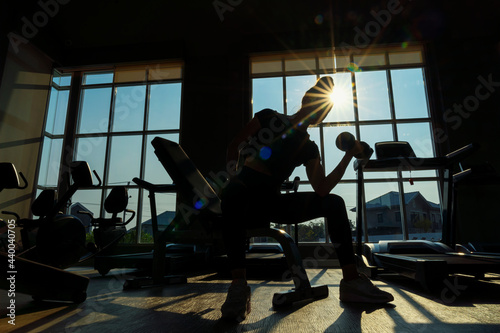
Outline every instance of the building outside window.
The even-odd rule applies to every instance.
[[[302,96],[321,76],[328,75],[334,79],[335,86],[332,98],[334,102],[333,109],[320,125],[309,129],[310,138],[317,143],[327,172],[332,171],[341,159],[344,153],[336,148],[335,141],[338,134],[345,131],[352,133],[357,139],[367,142],[373,148],[376,142],[387,141],[408,141],[418,157],[436,157],[436,149],[432,134],[434,124],[427,90],[426,69],[423,47],[417,45],[395,47],[375,48],[364,54],[345,54],[328,51],[320,51],[271,55],[256,55],[251,58],[252,106],[253,114],[265,108],[270,108],[290,116],[299,110]],[[400,197],[403,193],[418,192],[431,202],[439,204],[438,179],[436,171],[414,171],[410,172],[381,172],[365,173],[365,196],[366,202],[393,191]],[[354,230],[356,218],[356,175],[352,162],[340,183],[331,192],[342,196],[346,202],[349,218]],[[299,224],[299,235],[306,234],[311,235],[311,230],[319,224],[326,231],[326,226],[322,218]],[[312,191],[311,187],[308,183],[304,167],[298,167],[290,177],[299,176],[302,181],[298,191]],[[323,242],[329,239],[319,237],[310,237],[306,240],[299,237],[299,241],[308,241]],[[398,234],[389,236],[402,239],[403,235],[399,226]],[[384,214],[382,224],[387,223],[386,219],[394,214]],[[294,234],[294,227],[288,227],[287,231]],[[410,185],[409,178],[413,178],[414,185]],[[301,228],[305,228],[308,232],[301,232]],[[370,241],[376,239],[369,234]]]

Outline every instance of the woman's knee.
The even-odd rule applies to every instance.
[[[345,202],[343,198],[335,194],[328,194],[328,195],[322,198],[323,202],[323,207],[328,209],[329,208],[346,209]]]

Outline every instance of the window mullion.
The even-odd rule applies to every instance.
[[[101,215],[105,214],[104,201],[106,197],[106,190],[108,183],[108,181],[110,170],[109,170],[111,151],[112,136],[111,133],[112,128],[114,113],[114,108],[116,104],[116,86],[113,82],[112,86],[111,93],[112,94],[109,107],[110,109],[108,123],[107,133],[105,133],[106,143],[104,161],[104,171],[102,182],[102,187],[101,204],[100,213]]]
[[[287,92],[286,94],[287,89],[285,67],[285,61],[283,58],[281,61],[282,70],[282,74],[283,92],[283,113],[286,115],[288,115],[288,111],[287,104],[288,104],[287,99]]]
[[[61,158],[61,166],[59,172],[58,191],[61,198],[69,188],[70,184],[70,170],[69,166],[70,162],[74,160],[74,154],[76,138],[76,130],[79,117],[79,110],[81,91],[81,72],[75,72],[73,75],[68,104],[66,122],[65,126]]]
[[[147,138],[148,136],[148,131],[149,107],[151,87],[150,83],[146,82],[145,102],[144,111],[143,131],[142,136],[142,145],[140,169],[140,178],[144,179],[146,175],[145,174],[146,154],[148,142]],[[136,228],[137,232],[136,237],[136,242],[140,243],[142,231],[141,225],[143,210],[144,191],[145,190],[139,187],[138,192],[137,214],[136,221]],[[148,77],[148,73],[146,73],[146,77]]]

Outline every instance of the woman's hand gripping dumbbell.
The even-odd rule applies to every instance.
[[[358,159],[368,160],[373,153],[373,149],[365,142],[356,140],[352,134],[348,132],[342,132],[337,136],[336,141],[336,147],[342,151],[349,152]]]

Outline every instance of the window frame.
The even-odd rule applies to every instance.
[[[355,87],[356,83],[355,78],[356,68],[349,69],[348,67],[355,63],[355,59],[383,54],[384,64],[371,64],[363,66],[363,71],[386,71],[390,110],[390,119],[360,120],[358,107],[354,101],[354,120],[350,121],[323,122],[315,127],[319,128],[320,145],[318,144],[323,161],[326,165],[325,150],[325,128],[331,127],[350,126],[354,127],[355,131],[354,135],[362,140],[360,127],[374,125],[390,125],[394,142],[400,140],[398,126],[408,124],[425,124],[429,125],[433,155],[437,156],[441,151],[440,143],[434,140],[434,131],[441,126],[432,95],[431,78],[424,44],[407,44],[403,49],[401,45],[390,45],[370,48],[368,52],[360,53],[337,51],[333,49],[310,50],[282,53],[255,54],[250,57],[249,75],[250,81],[250,119],[257,110],[253,110],[254,99],[253,85],[254,79],[271,78],[281,77],[283,92],[283,114],[289,115],[287,100],[287,77],[314,75],[318,78],[324,75],[332,75],[345,72],[351,72],[351,84]],[[396,114],[391,71],[403,69],[415,69],[421,69],[423,78],[425,98],[428,113],[427,117],[398,117]],[[442,198],[438,171],[434,175],[414,176],[398,171],[395,176],[385,180],[397,184],[400,196],[405,193],[404,184],[412,181],[437,182],[438,194]],[[310,59],[314,59],[315,67],[292,71],[287,71],[286,66],[287,61],[299,62],[303,59]],[[408,229],[405,204],[403,199],[400,203],[401,229]],[[418,54],[420,56],[405,64],[402,58],[394,61],[397,56],[405,53],[410,54]],[[262,68],[254,73],[255,63],[267,63],[267,67],[274,69],[266,71]],[[367,184],[384,182],[382,178],[365,178],[363,186]],[[366,206],[365,200],[361,214],[363,214],[363,229],[367,231]],[[357,180],[355,176],[353,179],[342,179],[338,184],[356,184]],[[332,58],[332,66],[327,68],[321,64],[328,58]],[[353,88],[353,100],[357,101],[356,90]],[[301,180],[299,184],[310,184],[307,180]],[[291,226],[286,226],[286,232],[292,232]],[[326,232],[326,244],[329,240],[328,233]],[[343,59],[339,67],[337,59]],[[313,62],[304,62],[304,67]],[[408,233],[403,230],[403,236]],[[325,232],[327,227],[325,222]]]
[[[144,178],[146,167],[145,155],[149,145],[148,138],[155,135],[177,135],[178,140],[180,140],[182,125],[184,63],[178,59],[173,61],[132,64],[124,64],[108,66],[73,68],[56,68],[53,72],[53,78],[55,75],[72,76],[70,86],[59,87],[53,80],[51,86],[61,90],[69,90],[70,94],[66,114],[66,122],[63,134],[54,135],[44,131],[39,152],[39,161],[36,174],[37,176],[35,190],[38,191],[49,188],[57,189],[61,193],[65,192],[69,185],[63,181],[63,175],[68,168],[66,161],[74,161],[77,156],[77,144],[79,139],[86,138],[105,138],[104,157],[104,170],[100,176],[102,183],[96,188],[101,194],[99,210],[93,212],[102,216],[107,214],[104,209],[104,201],[109,191],[116,184],[108,184],[111,152],[111,140],[116,137],[139,136],[141,141],[139,169],[139,173],[135,177]],[[151,90],[153,86],[163,84],[180,84],[179,109],[179,123],[177,128],[161,129],[148,129],[149,105]],[[144,84],[145,88],[143,119],[142,127],[138,130],[122,131],[113,131],[113,122],[115,102],[118,87],[132,87]],[[80,133],[79,129],[81,118],[83,92],[87,89],[95,89],[111,87],[108,121],[106,130],[89,133]],[[61,154],[58,183],[57,187],[38,185],[43,144],[45,137],[63,139],[63,146]],[[129,184],[124,184],[129,190],[137,190],[137,205],[131,206],[129,201],[129,208],[136,211],[136,216],[130,227],[138,231],[134,243],[141,243],[141,228],[143,216],[143,208],[145,204],[150,205],[144,190],[135,185],[130,178]],[[144,80],[134,80],[116,81],[116,73],[121,72],[129,69],[144,70]],[[87,73],[113,73],[111,82],[104,83],[86,84],[83,79]],[[44,130],[46,127],[48,109],[50,102],[50,94],[49,94],[45,119]],[[175,72],[172,78],[168,78],[170,69]],[[96,179],[93,184],[98,184]]]

